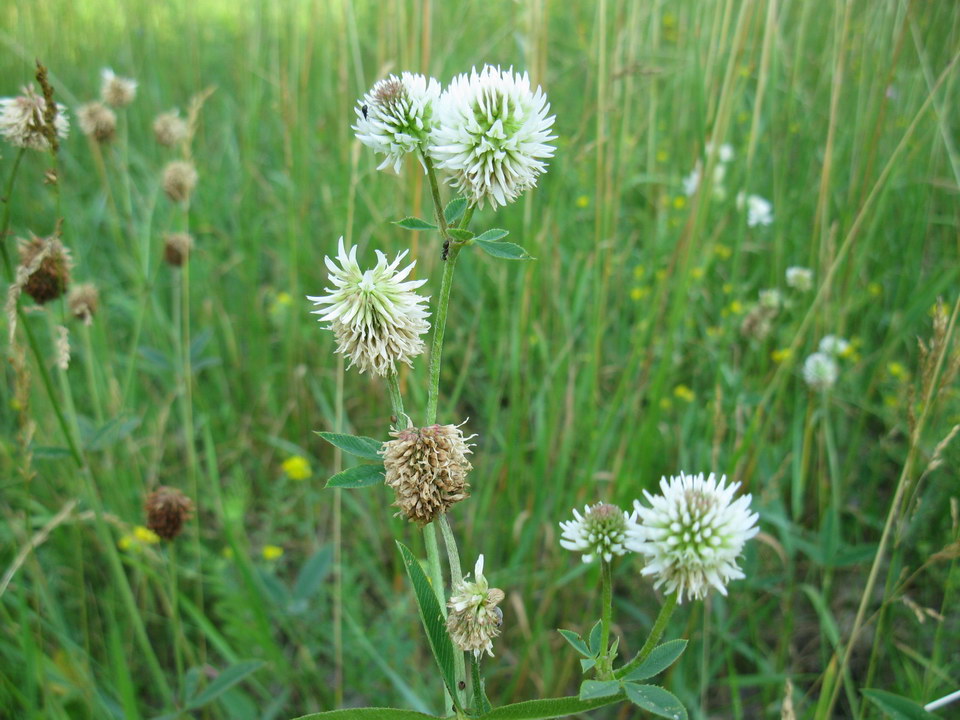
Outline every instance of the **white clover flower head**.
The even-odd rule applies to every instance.
[[[341,236],[335,263],[329,256],[325,261],[333,288],[325,288],[326,295],[307,298],[320,308],[311,312],[321,316],[319,320],[330,322],[326,328],[334,331],[338,346],[337,352],[350,359],[350,367],[357,366],[361,373],[370,370],[381,377],[395,372],[397,361],[412,365],[412,359],[424,352],[425,344],[421,337],[429,328],[427,304],[429,298],[413,292],[427,280],[406,280],[416,263],[412,262],[404,269],[397,269],[408,251],[402,251],[391,264],[382,252],[376,251],[378,262],[374,268],[362,271],[356,260],[356,245],[346,250]]]
[[[836,383],[839,373],[839,369],[836,361],[833,356],[823,352],[815,352],[806,358],[802,370],[804,379],[808,386],[815,390],[825,390],[830,388]]]
[[[433,135],[430,152],[437,165],[451,174],[450,182],[474,204],[482,206],[488,199],[494,207],[515,201],[522,193],[536,185],[538,177],[548,168],[544,160],[553,157],[555,148],[548,143],[557,138],[550,133],[556,116],[548,116],[550,107],[543,89],[531,90],[529,76],[487,65],[478,73],[474,67],[470,74],[461,74],[453,79],[438,103],[438,120]]]
[[[725,475],[718,482],[713,472],[705,480],[703,474],[688,475],[681,472],[680,477],[663,478],[660,483],[661,494],[655,496],[643,491],[650,508],[642,505],[639,500],[634,501],[635,514],[639,522],[628,538],[626,547],[648,558],[642,574],[655,576],[655,588],[664,585],[667,593],[677,593],[679,603],[686,599],[703,599],[712,587],[726,596],[726,585],[731,581],[745,576],[736,563],[745,542],[757,534],[758,514],[750,511],[750,494],[733,499],[741,483],[726,484]]]
[[[441,87],[437,80],[423,75],[403,72],[400,77],[393,75],[379,81],[364,96],[355,108],[357,123],[352,127],[359,141],[378,153],[385,154],[385,159],[377,168],[381,170],[391,166],[395,172],[399,173],[405,154],[415,153],[423,166],[422,153],[428,151],[432,129],[435,124],[435,106],[440,97]]]
[[[819,347],[819,352],[835,357],[844,356],[850,349],[850,343],[844,338],[831,334],[823,337],[820,342]]]
[[[798,266],[792,266],[787,268],[786,273],[786,282],[789,287],[796,289],[802,292],[807,292],[812,288],[813,282],[813,273],[810,269]]]
[[[0,134],[14,146],[41,151],[50,150],[50,143],[44,132],[44,116],[47,101],[30,87],[24,87],[20,96],[9,98],[0,98]],[[66,138],[69,131],[69,122],[64,105],[57,103],[57,110],[54,120],[54,127],[58,137]]]
[[[722,143],[717,150],[719,163],[729,163],[733,158],[734,154],[734,150],[731,144],[727,143]],[[708,141],[705,145],[705,154],[708,156],[712,154],[714,147],[713,143]]]
[[[583,515],[573,510],[574,519],[566,522],[561,521],[560,526],[563,530],[560,542],[561,546],[569,550],[583,553],[583,562],[588,563],[599,557],[609,563],[614,556],[623,556],[627,551],[625,541],[628,534],[636,529],[635,518],[614,505],[603,503],[598,503],[592,506],[585,506]]]
[[[767,200],[757,195],[752,194],[748,195],[742,191],[737,194],[736,203],[737,208],[742,211],[746,208],[747,212],[747,227],[766,226],[772,224],[774,217],[772,204]]]
[[[701,174],[701,169],[699,161],[688,175],[682,179],[682,185],[684,194],[688,197],[692,197],[696,192],[699,186]]]
[[[137,82],[132,79],[118,76],[109,68],[104,68],[101,72],[101,99],[108,104],[117,107],[124,107],[130,105],[136,97]]]
[[[782,307],[784,301],[783,296],[779,289],[773,288],[769,289],[764,289],[759,291],[759,305],[765,309],[777,311]]]
[[[474,579],[469,582],[466,578],[457,585],[448,601],[448,609],[447,628],[454,643],[463,651],[472,651],[477,659],[484,652],[493,657],[492,640],[501,634],[502,612],[498,606],[505,596],[502,590],[489,587],[489,583],[483,574],[484,558],[482,554],[478,558],[474,570]]]

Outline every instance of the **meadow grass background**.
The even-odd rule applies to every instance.
[[[48,65],[59,99],[71,109],[97,96],[103,66],[140,81],[136,102],[120,114],[120,138],[101,155],[75,127],[62,148],[60,198],[42,183],[47,158],[28,153],[11,198],[13,236],[51,233],[60,209],[78,280],[98,283],[104,303],[89,330],[70,322],[73,360],[64,374],[50,362],[53,324],[66,320],[62,302],[27,317],[46,355],[55,400],[82,446],[84,472],[71,460],[33,357],[30,409],[37,430],[26,449],[9,367],[3,387],[0,570],[10,570],[0,588],[0,716],[14,718],[152,718],[209,689],[217,673],[249,659],[266,663],[191,716],[278,719],[346,705],[398,705],[439,712],[439,686],[393,538],[424,552],[417,528],[393,517],[389,490],[324,492],[323,482],[343,461],[312,432],[337,429],[384,439],[391,413],[383,383],[343,369],[305,299],[327,284],[322,260],[343,234],[366,258],[410,247],[430,295],[439,293],[439,240],[388,224],[410,214],[430,216],[429,192],[415,162],[399,178],[383,172],[350,131],[356,99],[386,72],[410,70],[448,79],[486,61],[528,71],[549,95],[558,135],[556,158],[536,190],[506,210],[477,212],[474,228],[503,227],[538,260],[511,264],[467,251],[460,260],[447,331],[439,418],[477,432],[471,499],[451,511],[465,565],[484,552],[488,578],[506,591],[504,634],[485,666],[494,703],[574,693],[580,677],[577,659],[554,629],[587,630],[599,614],[598,571],[559,547],[557,521],[597,499],[627,504],[678,470],[726,473],[754,494],[764,534],[747,548],[744,579],[724,597],[681,607],[667,636],[690,638],[690,649],[665,681],[697,718],[777,718],[788,694],[797,717],[813,716],[833,649],[845,645],[911,443],[910,414],[926,415],[905,480],[906,498],[868,606],[870,622],[853,651],[835,717],[878,717],[858,689],[875,686],[926,702],[960,685],[960,630],[957,613],[957,448],[946,446],[938,470],[922,472],[960,413],[955,387],[921,408],[917,337],[929,338],[937,297],[953,312],[960,273],[957,94],[960,5],[948,2],[649,1],[443,3],[419,0],[279,2],[43,0],[0,7],[0,95],[12,95],[32,79],[34,58]],[[158,173],[174,153],[155,144],[149,124],[209,87],[192,153],[202,179],[187,215],[163,197]],[[177,485],[196,500],[198,516],[173,547],[119,542],[143,522],[142,498],[156,484]],[[623,656],[636,652],[660,605],[638,560],[615,566],[615,618]],[[855,340],[833,393],[821,397],[805,388],[798,366],[828,332]],[[711,137],[734,145],[724,200],[683,196],[681,183]],[[789,301],[766,340],[744,337],[739,327],[763,288],[781,288]],[[768,228],[748,228],[732,200],[740,189],[771,199],[776,221]],[[198,243],[186,271],[162,264],[162,233],[188,228]],[[414,420],[425,408],[425,357],[402,379]],[[814,268],[815,290],[805,295],[784,287],[790,264]],[[280,463],[297,454],[310,461],[309,480],[287,478]],[[6,146],[0,171],[7,178],[15,152]]]

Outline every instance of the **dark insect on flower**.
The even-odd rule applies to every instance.
[[[503,614],[502,609],[498,607],[494,607],[493,610],[495,617],[495,621],[498,628],[502,626],[503,622]]]
[[[368,117],[368,105],[364,103],[361,107],[361,111],[364,118],[365,119],[369,118]]]

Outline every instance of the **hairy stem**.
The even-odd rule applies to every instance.
[[[612,671],[612,659],[609,653],[609,642],[612,613],[612,564],[603,558],[601,562],[602,608],[601,625],[600,654],[598,668],[598,679],[608,679]]]
[[[622,678],[644,662],[657,645],[677,604],[677,593],[673,592],[668,596],[657,617],[654,625],[645,643],[639,652],[633,659],[614,674],[615,678]]]

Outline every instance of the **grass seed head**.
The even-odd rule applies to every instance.
[[[194,246],[193,236],[185,232],[177,232],[164,234],[164,260],[170,265],[176,267],[180,267],[187,261]]]
[[[196,187],[199,177],[195,167],[190,161],[178,160],[168,163],[164,169],[162,181],[164,191],[171,201],[181,203],[189,201]]]
[[[131,104],[136,97],[137,81],[117,76],[110,68],[104,68],[101,73],[101,97],[104,102],[115,107],[125,107]]]
[[[155,138],[158,143],[166,147],[171,147],[187,139],[188,135],[188,127],[186,121],[179,117],[177,109],[169,112],[158,115],[155,119],[152,126]]]
[[[20,266],[26,270],[27,277],[22,286],[22,290],[39,304],[44,304],[61,296],[69,287],[72,265],[72,260],[68,249],[63,246],[58,237],[56,235],[44,238],[34,236],[29,240],[19,242]]]
[[[100,143],[105,143],[111,141],[115,135],[117,124],[117,119],[114,112],[100,102],[96,101],[82,105],[77,111],[77,118],[82,132]]]
[[[174,540],[182,531],[184,523],[191,517],[194,507],[193,502],[178,489],[167,486],[161,486],[147,496],[144,507],[147,515],[147,527],[163,540]]]

